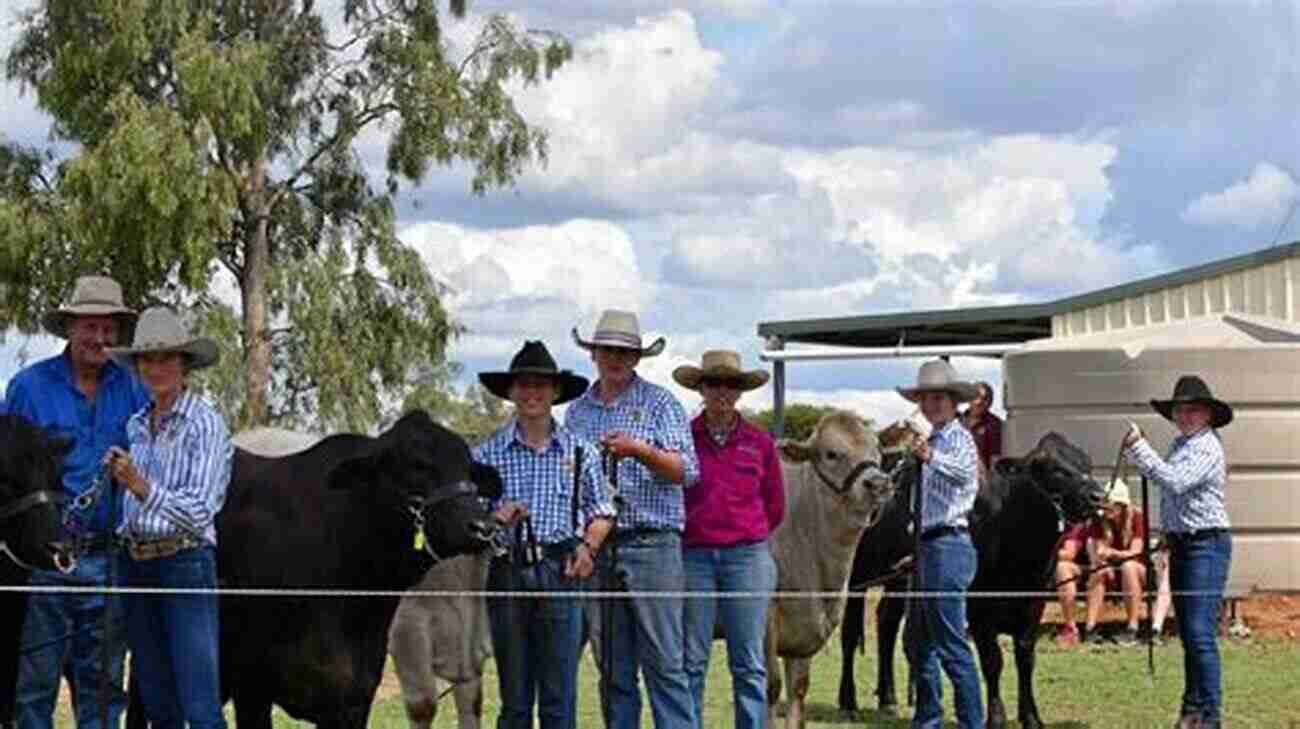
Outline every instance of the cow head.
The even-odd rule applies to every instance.
[[[1000,459],[995,465],[995,471],[1003,477],[1028,479],[1045,493],[1058,507],[1064,520],[1069,524],[1085,521],[1095,515],[1104,500],[1105,490],[1091,475],[1091,460],[1087,454],[1058,433],[1050,432],[1024,457]]]
[[[858,416],[842,411],[832,411],[822,416],[812,434],[803,442],[782,439],[780,446],[783,457],[790,462],[808,464],[814,472],[818,483],[842,500],[847,508],[864,515],[868,526],[876,522],[893,493],[894,485],[888,474],[881,469],[881,455],[877,437]]]
[[[498,549],[498,526],[486,510],[482,499],[496,498],[502,493],[502,481],[494,468],[473,462],[468,446],[459,435],[435,423],[425,412],[416,410],[405,415],[391,428],[379,436],[361,453],[336,467],[330,477],[330,488],[349,489],[368,482],[379,487],[376,495],[407,516],[422,535],[424,548],[436,559],[483,551],[490,547]]]
[[[63,460],[73,446],[69,441],[54,438],[17,415],[0,415],[0,549],[22,567],[71,571],[75,566],[75,551],[59,540],[61,528],[60,503],[64,499],[61,478]]]

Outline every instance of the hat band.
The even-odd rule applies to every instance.
[[[612,346],[619,346],[634,349],[641,349],[641,340],[640,336],[623,332],[608,330],[602,331],[598,331],[594,333],[593,343],[599,345],[609,344]]]
[[[100,306],[109,306],[121,308],[125,308],[120,301],[101,299],[82,299],[71,303],[68,308],[72,308],[91,305]]]

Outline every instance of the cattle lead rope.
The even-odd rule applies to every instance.
[[[1147,611],[1148,680],[1150,687],[1154,689],[1155,675],[1154,644],[1155,639],[1154,630],[1154,593],[1155,589],[1154,572],[1150,535],[1150,509],[1149,486],[1147,477],[1143,475],[1141,479],[1141,485],[1144,521],[1142,558],[1145,569],[1145,599]]]

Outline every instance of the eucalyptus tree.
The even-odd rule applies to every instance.
[[[464,176],[475,194],[512,183],[523,170],[546,160],[546,131],[524,119],[511,94],[546,79],[571,56],[571,46],[558,34],[523,30],[504,16],[467,17],[465,0],[451,0],[445,13],[437,0],[340,0],[319,6],[312,0],[39,0],[21,19],[21,34],[6,56],[6,70],[53,119],[49,148],[0,139],[0,329],[37,330],[40,313],[63,296],[77,274],[100,270],[120,279],[133,303],[184,302],[202,312],[202,327],[225,342],[224,363],[205,380],[240,425],[269,423],[368,429],[410,394],[412,368],[446,374],[445,346],[459,331],[440,302],[444,292],[414,249],[395,235],[397,196],[439,165]]]

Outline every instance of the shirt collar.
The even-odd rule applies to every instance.
[[[600,381],[598,380],[592,383],[583,397],[587,399],[593,404],[602,407],[615,408],[621,405],[627,400],[634,396],[635,391],[639,390],[642,380],[638,374],[634,371],[627,387],[609,403],[604,402],[599,395],[599,389]]]
[[[99,378],[100,383],[107,383],[124,373],[126,369],[111,356],[100,369]],[[59,360],[61,365],[57,370],[66,384],[75,385],[74,369],[70,354],[70,348],[66,346]]]
[[[516,418],[511,421],[511,426],[505,431],[508,435],[507,446],[516,446],[526,448],[530,450],[535,450],[525,442],[519,427],[519,420]],[[548,443],[546,449],[548,451],[561,447],[559,439],[559,427],[553,416],[550,421],[551,423],[551,429]]]
[[[955,427],[965,427],[960,424],[960,417],[954,416],[941,428],[933,428],[928,439],[932,442],[944,436]]]

